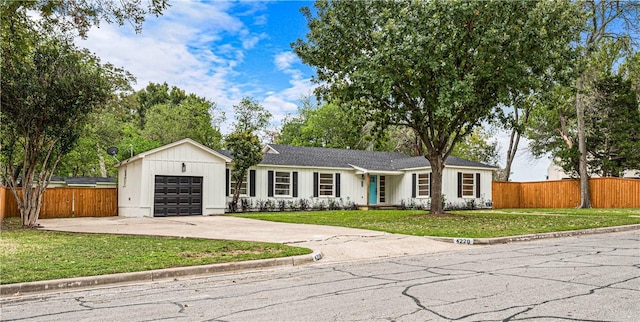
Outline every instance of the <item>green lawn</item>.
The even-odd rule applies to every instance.
[[[374,230],[411,235],[428,236],[480,238],[510,236],[534,233],[562,231],[633,224],[640,224],[640,209],[504,209],[498,210],[452,211],[443,216],[432,216],[424,211],[409,210],[345,211],[248,213],[234,215],[241,217],[282,222],[339,226]]]
[[[92,234],[70,233],[14,228],[19,224],[17,218],[11,218],[4,222],[0,237],[0,284],[46,280],[71,277],[87,276],[206,264],[241,261],[299,255],[312,253],[310,249],[287,246],[281,244],[198,239]]]

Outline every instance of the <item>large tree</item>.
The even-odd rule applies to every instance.
[[[2,122],[1,155],[3,180],[11,189],[17,201],[23,225],[30,227],[35,226],[40,210],[42,196],[61,157],[73,147],[86,120],[86,116],[97,106],[106,102],[110,95],[111,85],[107,82],[106,71],[96,58],[66,42],[55,39],[36,39],[30,47],[14,51],[2,46],[1,111]],[[18,193],[19,185],[23,187],[21,197]]]
[[[367,146],[367,135],[363,136],[365,121],[360,117],[353,117],[347,108],[329,103],[318,106],[314,106],[306,104],[299,108],[297,116],[285,118],[277,143],[298,146],[310,146],[315,147],[365,149]]]
[[[61,157],[73,147],[79,136],[79,131],[86,121],[86,117],[95,107],[105,103],[114,88],[112,80],[126,77],[112,77],[120,72],[111,66],[101,64],[96,57],[75,47],[70,41],[76,36],[86,37],[88,29],[102,20],[124,24],[128,20],[138,31],[147,13],[160,14],[167,6],[166,0],[151,0],[144,8],[139,1],[127,2],[107,0],[75,0],[63,1],[41,0],[0,1],[0,25],[2,60],[0,128],[0,169],[4,183],[10,187],[17,201],[24,226],[36,226],[43,194]],[[21,198],[18,193],[18,179],[24,189]]]
[[[292,45],[295,52],[306,63],[316,67],[318,92],[326,101],[343,102],[360,109],[380,126],[396,125],[412,128],[425,146],[425,156],[430,162],[433,175],[433,194],[430,213],[442,213],[442,178],[444,163],[456,144],[472,132],[481,122],[489,119],[495,106],[508,101],[508,91],[515,89],[522,93],[531,87],[529,76],[547,72],[551,61],[565,56],[571,49],[568,43],[576,37],[580,11],[569,2],[512,1],[316,1],[314,14],[308,7],[302,10],[308,21],[309,32],[306,40],[299,40]]]
[[[596,95],[592,110],[585,114],[585,126],[592,131],[587,131],[586,140],[588,155],[588,164],[590,172],[605,177],[609,176],[621,177],[626,170],[640,169],[640,110],[638,110],[638,100],[630,80],[625,80],[620,76],[611,76],[598,81],[595,85]]]
[[[194,94],[189,94],[183,99],[176,101],[170,101],[152,106],[146,113],[146,121],[142,132],[145,137],[163,144],[167,144],[187,137],[191,138],[200,143],[211,148],[216,149],[221,147],[221,134],[218,128],[212,125],[213,121],[212,115],[215,114],[215,110],[216,104]]]
[[[587,165],[588,161],[587,138],[585,116],[586,110],[594,101],[594,83],[597,78],[597,72],[593,67],[593,55],[601,49],[604,42],[622,43],[626,42],[630,44],[631,34],[640,32],[640,2],[636,1],[616,0],[588,0],[583,2],[586,11],[590,14],[579,47],[583,50],[578,62],[581,74],[576,80],[575,103],[577,127],[577,137],[579,157],[580,201],[578,208],[591,208],[589,185],[589,177]]]

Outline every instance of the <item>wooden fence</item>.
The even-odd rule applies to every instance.
[[[573,208],[579,205],[580,196],[579,180],[562,180],[558,181],[530,182],[492,182],[492,200],[494,209],[515,208]],[[591,193],[591,203],[594,208],[640,208],[640,180],[636,179],[610,178],[592,178],[589,182]]]
[[[58,218],[81,217],[98,217],[117,216],[118,212],[117,195],[117,188],[68,188],[48,188],[45,192],[43,198],[43,204],[40,213],[39,218]],[[20,216],[16,201],[12,192],[9,188],[0,187],[0,218]]]

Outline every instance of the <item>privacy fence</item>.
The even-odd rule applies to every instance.
[[[117,202],[117,188],[66,188],[48,188],[45,192],[43,198],[43,204],[40,213],[40,218],[59,218],[82,217],[96,217],[117,216],[118,207]],[[9,188],[0,187],[0,218],[9,217],[14,217],[20,215],[14,195]]]
[[[580,202],[580,193],[579,180],[562,180],[558,181],[530,182],[492,182],[492,200],[494,209],[515,208],[575,208]],[[594,208],[640,208],[640,180],[636,179],[610,178],[591,178],[589,182],[591,193],[591,203]]]

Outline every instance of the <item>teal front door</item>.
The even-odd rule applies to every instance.
[[[369,175],[370,176],[369,191],[369,205],[373,205],[377,204],[377,186],[378,188],[377,181],[377,175]]]

